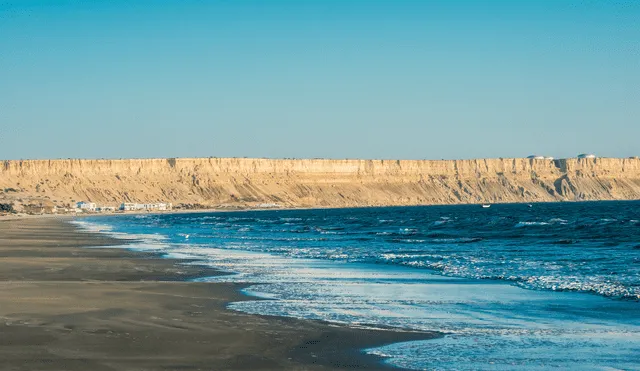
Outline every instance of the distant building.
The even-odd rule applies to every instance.
[[[577,158],[582,159],[594,159],[597,157],[593,154],[579,154],[577,157]]]
[[[544,157],[545,160],[554,160],[554,157],[548,156]]]
[[[545,158],[544,156],[536,155],[531,155],[527,157],[527,159],[544,160]]]
[[[259,208],[280,208],[280,205],[276,203],[263,203],[258,205]]]
[[[161,211],[172,210],[172,203],[151,203],[147,204],[133,203],[122,203],[119,209],[123,211],[149,211],[156,210]]]
[[[161,211],[170,210],[172,209],[172,204],[170,203],[158,203],[157,206],[158,206],[158,210],[163,210]]]
[[[96,204],[94,203],[81,201],[76,204],[76,208],[81,210],[84,211],[95,211],[96,209]]]
[[[141,210],[141,204],[133,203],[122,203],[119,209],[123,211],[128,211]]]

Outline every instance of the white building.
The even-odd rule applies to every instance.
[[[577,157],[577,158],[582,159],[594,159],[597,157],[593,154],[579,154]]]
[[[141,210],[147,211],[156,210],[161,211],[172,210],[172,203],[151,203],[147,204],[131,203],[122,203],[119,209],[125,211],[143,211]]]
[[[544,156],[536,155],[531,155],[527,157],[527,159],[542,160],[546,159],[545,158]]]
[[[121,210],[125,211],[129,211],[142,210],[142,204],[132,203],[122,203],[119,208]]]
[[[258,205],[259,208],[280,208],[280,205],[276,203],[263,203]]]
[[[170,203],[158,203],[157,206],[158,210],[163,210],[161,211],[170,210],[172,209],[172,204]]]
[[[84,211],[96,211],[96,204],[94,203],[81,201],[76,204],[76,208],[81,210]]]

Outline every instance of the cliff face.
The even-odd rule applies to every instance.
[[[498,159],[425,161],[403,160],[291,160],[218,158],[197,158],[191,159],[66,160],[3,161],[0,167],[0,189],[13,188],[18,192],[4,192],[4,196],[51,200],[58,203],[86,200],[109,205],[116,205],[126,201],[137,202],[163,201],[203,205],[213,207],[223,205],[254,206],[264,203],[274,203],[290,207],[333,207],[437,204],[640,199],[640,159],[576,159],[554,160]]]

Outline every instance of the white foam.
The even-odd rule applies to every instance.
[[[625,310],[629,312],[634,303],[612,301],[587,295],[523,290],[513,286],[487,281],[475,281],[431,275],[425,271],[405,268],[308,259],[295,259],[263,253],[220,249],[184,247],[181,251],[189,255],[197,254],[210,265],[241,273],[233,276],[212,277],[207,281],[263,282],[243,290],[250,295],[273,300],[265,301],[245,301],[230,304],[230,308],[249,313],[285,316],[320,320],[356,326],[388,326],[407,329],[444,331],[450,334],[445,340],[397,344],[368,351],[390,357],[389,362],[399,366],[420,369],[426,364],[433,365],[433,369],[508,369],[539,370],[541,366],[525,361],[528,357],[555,367],[570,369],[596,369],[604,365],[627,366],[632,347],[640,346],[640,325],[625,322]],[[540,353],[559,354],[557,349],[584,355],[594,346],[616,353],[620,359],[614,362],[605,357],[573,358],[545,360]],[[387,254],[389,259],[415,257],[410,254]],[[608,309],[621,311],[619,316],[598,314]],[[585,314],[576,314],[573,308],[579,308]],[[616,339],[626,339],[623,348]],[[513,350],[505,353],[505,347]]]
[[[119,245],[97,246],[91,248],[119,248],[136,251],[165,251],[171,246],[166,243],[167,237],[159,234],[134,234],[118,232],[114,231],[112,226],[91,221],[81,220],[74,220],[69,222],[84,230],[94,233],[100,233],[116,239],[131,241],[136,241],[138,242]]]
[[[541,226],[548,225],[551,223],[545,222],[527,221],[520,221],[522,222],[518,222],[515,226],[517,228],[531,226]]]
[[[93,222],[89,222],[85,220],[73,220],[68,222],[74,225],[85,231],[97,233],[103,233],[112,231],[112,226],[105,224],[101,224]]]

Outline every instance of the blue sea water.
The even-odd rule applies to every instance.
[[[640,202],[571,203],[493,205],[490,209],[474,205],[321,210],[291,210],[118,216],[81,218],[77,223],[89,229],[141,241],[126,248],[162,251],[167,257],[191,259],[234,274],[205,280],[251,283],[245,293],[263,299],[231,303],[229,308],[243,312],[323,320],[355,326],[437,331],[443,336],[432,340],[393,344],[364,351],[384,357],[390,364],[417,370],[640,370]]]

